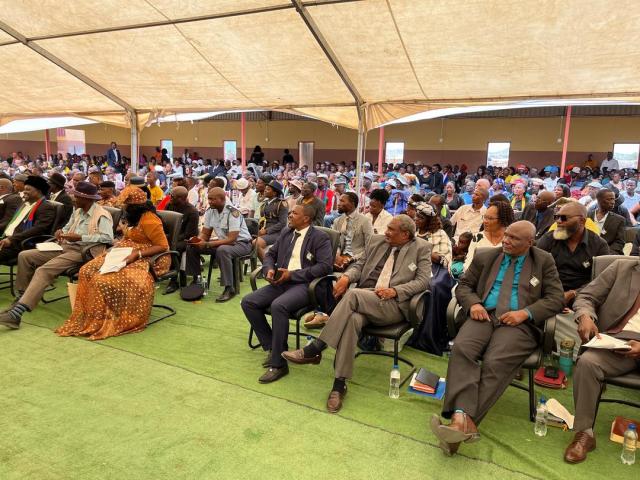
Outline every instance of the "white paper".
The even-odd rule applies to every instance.
[[[601,333],[599,339],[596,335],[588,342],[583,346],[589,348],[595,348],[613,350],[629,350],[632,348],[625,340],[621,340],[611,336]]]
[[[569,429],[573,430],[574,420],[574,416],[559,402],[552,398],[547,401],[547,408],[549,413],[559,418],[564,421],[567,425]]]
[[[60,245],[56,243],[52,242],[44,242],[36,244],[36,249],[39,251],[47,252],[54,251],[63,251],[63,247]]]
[[[106,256],[103,264],[100,269],[100,273],[103,274],[117,272],[126,266],[125,260],[131,253],[133,249],[130,246],[125,248],[113,248],[108,252]]]

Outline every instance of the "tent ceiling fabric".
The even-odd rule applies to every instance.
[[[140,3],[127,0],[76,0],[68,2],[49,0],[0,0],[0,62],[11,67],[0,88],[0,119],[63,114],[105,119],[117,125],[129,125],[123,108],[28,46],[45,50],[139,112],[142,126],[158,116],[177,112],[254,109],[259,108],[294,112],[351,128],[358,128],[357,103],[337,70],[342,70],[364,103],[366,128],[372,128],[407,115],[443,107],[499,104],[515,100],[543,98],[621,98],[631,102],[640,101],[640,44],[640,2],[627,0],[612,3],[599,0],[543,0],[535,3],[516,0],[385,0],[301,1],[317,30],[313,35],[294,2],[283,0],[148,0]]]

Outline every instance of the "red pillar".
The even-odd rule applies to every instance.
[[[566,158],[567,154],[568,142],[570,127],[571,120],[572,106],[568,106],[566,115],[564,131],[564,137],[562,154],[560,171],[560,175],[561,179],[564,176],[565,172]]]
[[[384,127],[379,127],[379,142],[378,161],[378,165],[377,172],[378,170],[378,175],[382,176],[383,167],[384,151],[385,138],[384,135]]]
[[[50,143],[49,130],[47,129],[45,129],[45,150],[46,160],[48,161],[51,154],[50,147]]]
[[[243,172],[246,171],[247,160],[246,155],[246,121],[245,112],[241,112],[241,167]]]

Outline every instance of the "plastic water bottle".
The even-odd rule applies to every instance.
[[[628,427],[624,434],[623,449],[621,455],[621,460],[623,464],[627,465],[631,465],[635,463],[635,455],[637,444],[638,437],[637,432],[636,425],[631,422]]]
[[[540,436],[546,436],[547,432],[547,417],[548,409],[546,403],[546,398],[543,396],[541,396],[536,411],[535,423],[534,430],[535,435]]]
[[[306,346],[307,346],[311,345],[314,339],[314,337],[310,335],[309,335],[306,337],[307,341]]]
[[[389,397],[394,399],[398,399],[400,395],[400,377],[401,379],[400,371],[398,365],[394,365],[391,371],[390,376]]]

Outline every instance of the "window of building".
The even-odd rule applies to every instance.
[[[613,149],[613,158],[618,161],[619,167],[622,169],[628,168],[637,169],[640,155],[640,144],[636,143],[615,143]]]
[[[313,157],[314,157],[314,141],[299,141],[299,162],[300,166],[306,165],[309,170],[312,170],[314,165]]]
[[[66,155],[67,153],[81,155],[86,153],[85,132],[84,130],[80,130],[64,128],[57,128],[56,132],[57,136],[57,147],[58,153],[62,153]]]
[[[385,149],[385,163],[390,163],[394,165],[401,163],[403,163],[404,157],[404,142],[386,142]]]
[[[234,161],[237,160],[237,142],[234,140],[227,140],[223,142],[223,156],[224,160]]]
[[[508,166],[510,147],[510,142],[489,142],[487,150],[487,166],[501,167],[503,168]]]
[[[160,146],[161,150],[166,148],[167,152],[167,155],[169,159],[173,159],[173,141],[169,139],[164,139],[160,141]]]

